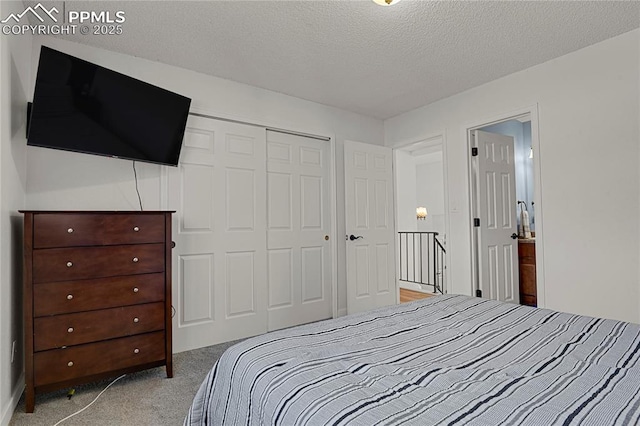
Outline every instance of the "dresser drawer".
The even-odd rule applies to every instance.
[[[74,281],[47,283],[41,283],[34,286],[33,293],[34,316],[39,317],[43,316],[111,308],[113,307],[163,301],[165,297],[165,273],[160,273],[147,274]]]
[[[36,318],[34,322],[34,351],[40,351],[109,339],[156,331],[164,329],[164,302],[155,303],[70,314]]]
[[[165,356],[165,347],[164,332],[150,333],[101,342],[34,353],[34,381],[36,386],[51,384],[82,377],[164,360]]]
[[[535,264],[535,243],[526,243],[520,242],[518,245],[518,253],[519,259],[521,263]]]
[[[164,254],[165,246],[161,244],[142,244],[136,245],[51,249],[33,250],[33,283],[63,281],[148,273],[164,271]]]
[[[33,248],[40,248],[126,244],[155,243],[163,242],[165,238],[165,218],[163,214],[90,214],[43,213],[34,215]]]

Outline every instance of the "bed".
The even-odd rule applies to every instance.
[[[421,425],[634,425],[640,422],[640,330],[638,325],[456,295],[445,295],[275,332],[246,340],[228,349],[216,363],[202,384],[185,419],[185,425]]]

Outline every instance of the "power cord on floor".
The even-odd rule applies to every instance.
[[[138,187],[138,182],[137,173],[135,165],[135,161],[133,161],[132,164],[133,164],[133,168],[135,183],[135,187],[137,195],[139,202],[140,207],[140,211],[143,211],[143,207],[140,194]]]
[[[54,426],[58,426],[58,425],[82,412],[88,408],[97,401],[100,396],[108,389],[119,380],[127,375],[125,374],[122,375],[115,379],[104,388],[90,403],[83,408],[76,412],[68,416],[57,422]]]

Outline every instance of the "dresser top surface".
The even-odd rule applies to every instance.
[[[156,214],[175,213],[175,211],[163,210],[149,210],[145,211],[125,210],[18,210],[18,212],[23,213],[51,214]]]

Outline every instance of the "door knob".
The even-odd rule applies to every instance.
[[[518,235],[515,233],[514,232],[511,236],[511,238],[515,240],[516,239],[518,238]]]
[[[352,234],[349,236],[349,240],[352,241],[359,239],[361,239],[364,237],[360,236],[356,236]]]

